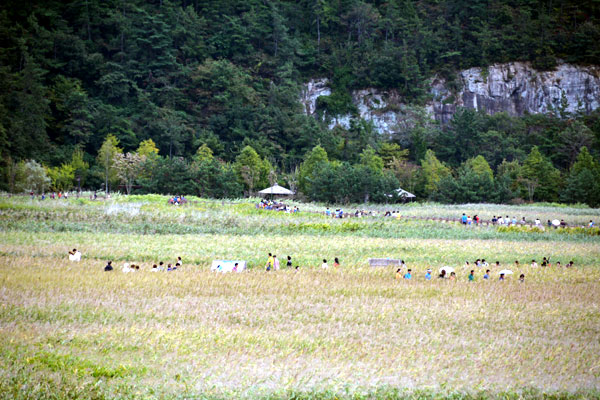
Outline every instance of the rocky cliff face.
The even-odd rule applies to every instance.
[[[431,101],[427,103],[425,108],[432,118],[444,124],[449,122],[458,107],[465,107],[484,111],[490,114],[505,112],[514,116],[529,113],[544,113],[564,107],[569,112],[579,111],[588,113],[600,107],[600,67],[595,66],[585,67],[562,63],[553,71],[537,71],[531,67],[529,63],[515,62],[490,66],[485,70],[478,68],[472,68],[459,73],[460,90],[452,92],[442,78],[433,78],[430,84]],[[383,91],[371,88],[352,92],[353,101],[358,111],[358,116],[345,115],[328,118],[330,129],[338,124],[349,128],[351,119],[358,117],[372,121],[377,130],[382,134],[392,134],[401,130],[409,119],[412,108],[406,105],[395,90]],[[301,99],[307,114],[316,115],[317,97],[331,94],[327,79],[316,79],[306,84]]]

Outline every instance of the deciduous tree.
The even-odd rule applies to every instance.
[[[146,157],[138,154],[129,152],[125,154],[119,153],[115,153],[113,161],[113,167],[115,170],[118,177],[125,186],[127,194],[130,195],[135,180],[139,177],[143,170],[144,164]]]

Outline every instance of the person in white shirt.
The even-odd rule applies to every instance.
[[[328,267],[327,260],[325,259],[323,259],[323,262],[321,266],[322,269],[328,269]]]
[[[73,249],[73,251],[69,251],[69,260],[72,261],[79,262],[81,258],[81,252],[77,251],[77,249]]]
[[[131,267],[130,269],[130,265],[129,263],[125,263],[122,269],[123,274],[124,273],[128,273],[132,271]]]

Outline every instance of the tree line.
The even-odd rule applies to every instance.
[[[428,79],[437,73],[455,87],[457,70],[516,60],[530,61],[537,69],[552,69],[559,58],[571,63],[600,64],[598,2],[510,0],[367,1],[357,0],[177,0],[92,0],[19,2],[6,0],[0,6],[0,190],[23,189],[24,176],[47,176],[53,188],[81,186],[94,189],[124,184],[122,190],[168,192],[203,190],[202,195],[231,196],[251,191],[278,178],[298,176],[298,186],[309,198],[330,201],[385,201],[391,184],[399,183],[425,199],[445,192],[447,201],[457,201],[449,181],[462,182],[467,161],[480,155],[488,162],[497,181],[503,161],[523,164],[534,147],[558,170],[557,188],[544,195],[545,183],[530,183],[532,196],[522,190],[528,178],[521,178],[506,198],[560,200],[568,185],[572,169],[583,146],[595,161],[600,151],[600,121],[598,113],[570,115],[560,108],[549,114],[516,118],[501,114],[492,117],[467,110],[459,112],[448,127],[436,126],[424,114]],[[299,100],[302,81],[325,76],[331,81],[332,95],[319,98],[318,107],[323,116],[356,112],[349,95],[352,89],[367,87],[397,88],[411,108],[411,116],[392,137],[380,137],[368,122],[356,118],[349,128],[328,129],[324,122],[305,115]],[[301,176],[301,166],[317,145],[327,152],[326,183],[338,189],[319,193]],[[121,149],[123,156],[115,165],[145,165],[141,175],[124,183],[117,175],[107,178],[106,164],[114,159],[102,149],[110,137],[114,147]],[[452,171],[443,181],[447,190],[434,190],[423,176],[423,162],[429,150]],[[235,170],[241,154],[257,163],[249,148],[257,154],[262,172]],[[364,166],[371,153],[385,161],[382,171]],[[390,162],[388,153],[394,144],[407,153]],[[211,163],[196,160],[199,148],[211,151]],[[158,151],[154,157],[140,150],[150,139]],[[173,182],[181,183],[176,191]]]
[[[454,168],[440,160],[432,149],[427,149],[419,163],[411,162],[408,158],[409,151],[394,143],[384,142],[376,149],[368,145],[359,155],[356,163],[331,159],[325,149],[319,145],[307,152],[302,163],[291,172],[279,175],[268,159],[260,157],[256,150],[250,146],[245,146],[232,163],[217,158],[206,144],[201,145],[191,160],[180,157],[162,157],[151,138],[142,142],[136,151],[124,153],[115,135],[108,135],[96,157],[97,168],[94,173],[82,159],[80,150],[74,153],[71,161],[58,167],[44,167],[32,160],[20,162],[12,165],[10,188],[12,192],[27,191],[42,193],[47,190],[66,191],[85,184],[90,172],[103,179],[106,192],[119,188],[127,193],[177,193],[192,194],[204,197],[229,198],[255,194],[257,190],[276,183],[285,184],[308,200],[332,203],[393,202],[406,200],[396,193],[400,186],[422,198],[451,203],[489,202],[500,203],[530,201],[584,203],[594,207],[600,205],[600,164],[591,154],[586,146],[581,147],[569,169],[563,173],[534,145],[524,159],[503,160],[494,170],[482,154],[475,154]]]

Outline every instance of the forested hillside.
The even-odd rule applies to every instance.
[[[459,69],[511,61],[529,61],[536,70],[552,69],[559,59],[570,63],[600,65],[600,5],[599,1],[549,0],[447,0],[425,1],[297,0],[293,1],[239,0],[132,0],[22,1],[4,0],[0,6],[0,146],[3,190],[67,190],[79,184],[95,190],[105,186],[140,192],[189,193],[216,197],[237,196],[276,181],[300,189],[310,200],[335,201],[389,200],[386,194],[399,185],[423,197],[452,202],[526,200],[580,202],[596,206],[600,201],[600,113],[573,115],[560,110],[546,115],[527,115],[521,118],[500,114],[490,116],[468,110],[459,111],[448,126],[441,127],[425,117],[422,107],[427,100],[429,79],[437,74],[451,84]],[[314,77],[329,77],[333,93],[318,100],[319,108],[331,115],[354,112],[349,91],[360,87],[395,88],[416,111],[403,135],[412,139],[401,147],[393,137],[380,137],[367,121],[355,120],[349,128],[328,129],[322,121],[306,115],[299,101],[302,84]]]

